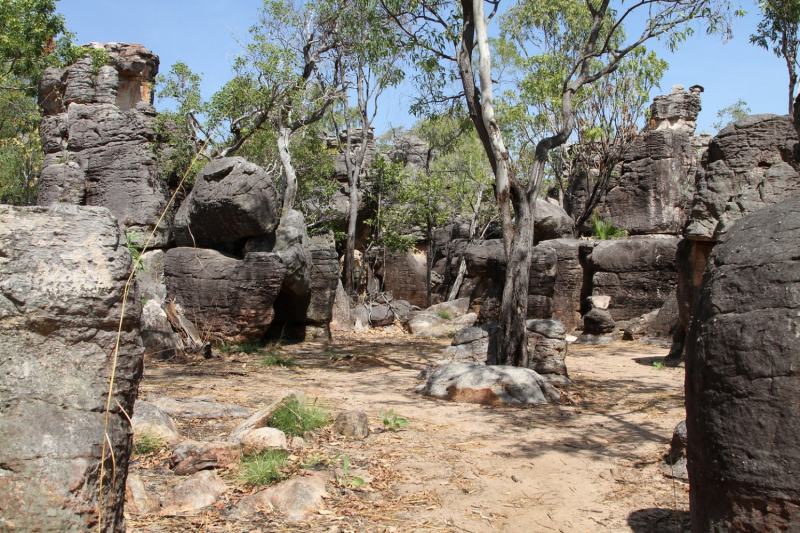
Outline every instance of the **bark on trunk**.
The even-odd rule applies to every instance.
[[[435,243],[433,242],[432,235],[433,234],[431,220],[428,218],[426,226],[426,234],[428,246],[426,253],[426,283],[427,307],[432,306],[431,281],[432,274],[433,251]]]
[[[277,145],[280,159],[283,167],[286,180],[286,184],[283,201],[283,212],[293,209],[295,201],[298,186],[297,181],[296,173],[291,160],[291,155],[289,151],[289,146],[291,130],[287,126],[280,129],[277,141]]]

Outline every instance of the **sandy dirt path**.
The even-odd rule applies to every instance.
[[[323,454],[341,474],[340,456],[347,455],[353,465],[351,473],[368,481],[367,490],[334,489],[325,514],[303,524],[289,524],[272,514],[244,522],[226,518],[228,508],[253,490],[242,486],[233,470],[222,474],[233,488],[216,508],[190,516],[129,517],[129,531],[244,531],[407,532],[411,531],[494,532],[662,532],[688,531],[688,486],[665,477],[659,464],[675,426],[683,417],[683,369],[654,368],[653,363],[666,355],[667,349],[622,343],[601,347],[571,347],[567,362],[575,386],[563,390],[571,401],[564,404],[533,408],[497,407],[455,403],[423,397],[411,391],[422,368],[441,353],[448,341],[421,340],[404,334],[338,337],[332,345],[303,344],[283,347],[281,353],[295,357],[298,365],[288,368],[260,366],[258,356],[239,354],[208,362],[148,364],[140,394],[143,398],[206,396],[256,409],[290,389],[299,390],[332,408],[367,411],[374,433],[363,442],[322,434],[313,449],[295,450],[298,455]],[[141,475],[159,493],[180,481],[166,468],[166,452],[158,456],[134,461],[133,471]],[[176,421],[184,435],[203,440],[222,439],[239,420]],[[411,422],[407,429],[394,433],[381,431],[380,409],[393,409]]]

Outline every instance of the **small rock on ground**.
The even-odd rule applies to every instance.
[[[338,414],[333,425],[333,431],[338,434],[349,437],[366,438],[369,434],[369,428],[367,415],[362,411],[345,411]]]
[[[140,477],[134,474],[128,474],[126,482],[125,511],[134,515],[143,514],[152,514],[160,511],[160,503],[157,496],[147,491],[143,482]]]
[[[197,510],[214,504],[227,489],[227,485],[212,471],[203,471],[195,474],[166,493],[162,498],[161,503],[164,510],[170,512],[188,512]]]
[[[309,476],[295,477],[252,495],[242,500],[232,512],[237,517],[246,517],[261,511],[276,510],[292,521],[301,521],[306,520],[323,508],[323,498],[329,497],[325,487],[327,477],[321,473],[315,473]]]
[[[205,442],[188,440],[177,446],[170,457],[170,463],[174,468],[175,475],[189,475],[199,471],[217,468],[230,468],[239,463],[241,456],[240,448],[236,443],[222,442]]]
[[[287,449],[287,438],[283,431],[275,428],[266,427],[251,430],[245,433],[241,440],[241,445],[244,453],[248,455],[257,453],[271,449]]]
[[[142,400],[137,400],[134,405],[134,413],[131,419],[133,426],[135,436],[138,437],[148,434],[163,441],[167,444],[171,445],[180,441],[181,437],[171,417],[153,404]]]

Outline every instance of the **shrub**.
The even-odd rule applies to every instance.
[[[614,227],[613,222],[604,220],[596,215],[592,217],[593,235],[596,238],[600,240],[606,240],[618,238],[623,238],[627,236],[627,231],[625,230]]]
[[[444,310],[438,310],[436,314],[441,318],[446,320],[450,320],[452,319],[452,315],[449,311],[442,309]]]

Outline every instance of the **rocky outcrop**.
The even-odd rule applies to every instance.
[[[700,107],[700,92],[694,88],[687,93],[681,85],[672,86],[671,94],[655,97],[650,109],[650,122],[647,129],[635,138],[622,154],[622,160],[610,179],[607,189],[597,203],[596,212],[598,216],[633,235],[660,234],[679,234],[687,217],[700,155],[693,136]],[[567,207],[573,217],[581,216],[586,210],[590,195],[594,187],[594,173],[584,171],[581,179],[574,180]],[[588,221],[580,230],[584,233],[592,232]]]
[[[106,208],[69,206],[19,208],[0,205],[0,360],[0,465],[0,513],[6,526],[12,522],[18,531],[68,532],[97,530],[100,471],[103,464],[102,531],[124,532],[123,504],[132,430],[123,409],[131,414],[142,371],[142,349],[139,332],[141,305],[135,284],[130,288],[122,319],[124,287],[133,265],[117,221]],[[110,374],[114,364],[114,384],[107,429],[110,447],[101,458]],[[119,345],[115,353],[120,325]]]
[[[686,346],[686,397],[691,520],[696,531],[791,531],[800,523],[800,431],[800,374],[800,338],[797,334],[800,311],[800,197],[795,197],[745,217],[727,229],[727,239],[715,247],[708,262],[698,300],[695,304]]]
[[[535,210],[534,244],[553,239],[570,238],[574,238],[574,222],[567,212],[559,206],[548,201],[537,198]]]
[[[206,247],[219,249],[222,245],[230,245],[254,237],[262,237],[274,231],[279,224],[280,199],[269,174],[262,168],[239,157],[217,159],[205,166],[196,179],[194,187],[175,215],[175,236],[178,246]]]
[[[692,307],[696,298],[708,257],[715,244],[726,234],[731,224],[742,217],[800,193],[800,176],[797,172],[798,164],[794,156],[794,148],[799,140],[790,116],[775,115],[753,115],[744,118],[725,128],[710,142],[697,177],[696,188],[690,215],[683,232],[685,239],[679,247],[677,260],[679,324],[674,333],[672,348],[665,364],[674,365],[680,364]]]
[[[190,248],[175,248],[168,251],[165,258],[165,275],[168,297],[180,304],[189,320],[198,325],[201,332],[214,332],[224,339],[234,342],[260,340],[268,329],[275,315],[273,305],[282,285],[286,269],[276,253],[260,252],[249,253],[241,260],[213,250]]]
[[[676,290],[677,279],[676,268],[676,253],[678,242],[677,237],[650,237],[603,241],[597,243],[586,258],[584,264],[588,281],[583,294],[611,296],[608,311],[615,321],[625,321],[638,317],[662,306],[669,295]]]
[[[150,145],[155,139],[153,125],[155,114],[152,87],[159,67],[159,57],[139,44],[109,43],[102,45],[92,42],[91,47],[106,49],[111,64],[96,68],[88,56],[63,70],[50,68],[45,71],[39,89],[39,99],[44,115],[40,128],[44,155],[38,205],[70,204],[106,207],[119,219],[129,236],[141,243],[156,228],[151,247],[167,246],[171,239],[169,216],[158,222],[167,205],[168,192]]]
[[[580,321],[581,301],[581,294],[584,278],[584,273],[580,261],[580,250],[585,241],[569,238],[542,241],[538,246],[544,248],[549,248],[555,251],[556,257],[556,265],[550,318],[561,322],[570,334],[577,327]]]
[[[375,274],[382,282],[383,289],[392,293],[393,297],[399,300],[405,300],[414,305],[421,307],[427,307],[427,285],[426,256],[422,254],[415,254],[413,250],[409,251],[401,255],[394,255],[389,253],[376,265]]]

